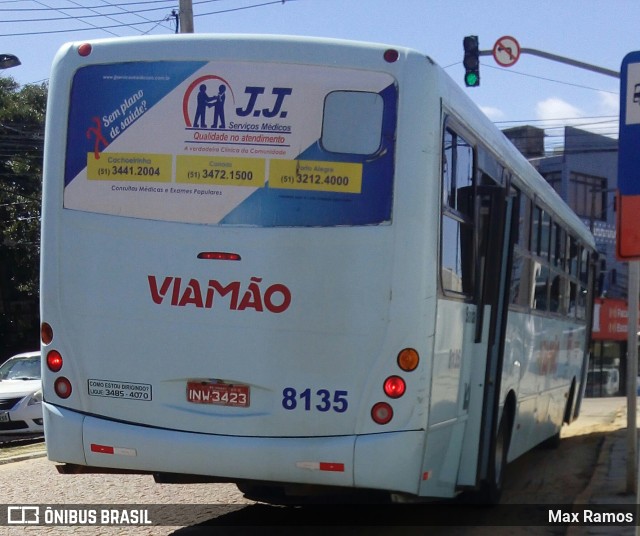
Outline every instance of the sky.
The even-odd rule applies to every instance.
[[[246,0],[192,0],[195,33],[259,33],[327,37],[375,42],[413,48],[430,57],[463,87],[463,37],[477,34],[481,50],[491,51],[498,40],[505,36],[512,37],[521,47],[538,50],[616,71],[627,53],[640,49],[640,0]],[[561,132],[551,127],[572,125],[617,138],[619,105],[619,79],[528,54],[522,54],[512,67],[501,67],[491,55],[481,57],[480,87],[464,89],[477,105],[501,128],[527,124],[547,129],[547,145],[551,148],[562,144]],[[55,52],[65,42],[119,36],[173,34],[176,24],[170,14],[180,6],[178,0],[0,0],[0,52],[18,55],[22,65],[1,72],[23,85],[47,81]]]

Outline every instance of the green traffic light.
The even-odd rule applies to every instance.
[[[466,86],[470,87],[474,87],[479,85],[479,77],[477,73],[473,72],[470,72],[465,74],[465,82]]]
[[[480,54],[478,37],[473,35],[467,36],[463,39],[464,56],[463,59],[463,64],[465,68],[465,75],[464,79],[466,87],[476,87],[480,85],[479,72],[480,63],[479,58]]]

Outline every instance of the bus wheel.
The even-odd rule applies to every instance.
[[[509,443],[509,429],[507,415],[502,415],[495,440],[493,452],[489,462],[489,472],[483,495],[484,500],[490,504],[499,504],[504,482],[505,470],[507,463],[507,454]]]
[[[556,433],[541,444],[542,447],[548,449],[557,449],[561,444],[561,433],[564,423],[570,424],[572,421],[572,411],[575,393],[575,379],[574,379],[567,399],[563,416],[563,421],[560,423],[559,428]]]
[[[541,443],[541,447],[545,449],[549,449],[551,450],[559,448],[561,441],[561,432],[559,431],[552,436]]]

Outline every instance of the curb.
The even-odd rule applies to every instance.
[[[599,446],[599,451],[594,470],[588,483],[584,489],[576,498],[573,504],[578,505],[589,504],[591,499],[594,494],[594,489],[596,486],[596,482],[601,483],[607,481],[608,471],[608,464],[614,444],[617,439],[617,435],[626,430],[626,410],[621,407],[617,412],[612,420],[612,424],[621,421],[622,429],[617,431],[607,432],[604,436]]]
[[[0,465],[33,459],[47,456],[45,443],[39,443],[34,445],[15,447],[11,447],[0,450]]]

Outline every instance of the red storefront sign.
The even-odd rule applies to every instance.
[[[628,330],[628,305],[625,300],[604,298],[596,298],[594,301],[594,308],[592,336],[593,340],[613,340],[626,341]]]

